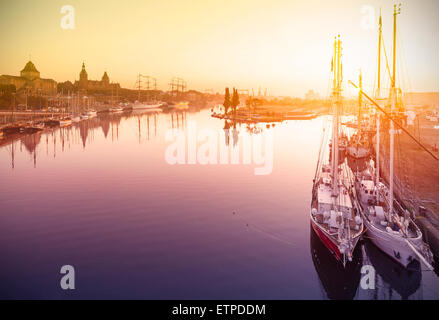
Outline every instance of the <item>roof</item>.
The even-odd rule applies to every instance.
[[[36,68],[34,64],[30,61],[25,65],[25,66],[23,70],[20,71],[22,72],[39,72]]]

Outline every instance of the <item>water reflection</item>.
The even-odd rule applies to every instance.
[[[365,256],[364,263],[371,265],[375,268],[376,274],[375,283],[376,289],[370,295],[371,299],[387,300],[390,299],[399,299],[406,300],[410,298],[417,299],[422,299],[422,291],[419,290],[422,277],[420,261],[414,260],[406,269],[400,265],[374,245],[373,243],[366,239],[363,244],[363,252]]]
[[[348,263],[345,267],[338,261],[334,257],[324,245],[311,226],[310,231],[310,242],[311,254],[315,269],[317,273],[324,292],[324,298],[340,300],[354,299],[359,285],[361,276],[362,258],[361,250],[355,249],[352,261]]]
[[[80,144],[84,150],[88,144],[93,143],[96,130],[101,129],[105,139],[111,138],[112,142],[119,140],[119,129],[122,121],[134,117],[137,119],[137,132],[139,145],[145,138],[148,142],[152,137],[157,137],[158,118],[159,114],[155,112],[144,111],[144,112],[107,113],[99,114],[98,117],[93,118],[74,123],[70,126],[62,127],[47,128],[43,131],[24,135],[14,135],[2,143],[8,151],[11,157],[11,168],[15,168],[15,157],[17,153],[17,147],[19,152],[26,151],[31,155],[36,168],[37,163],[39,145],[45,142],[46,148],[46,155],[49,155],[49,144],[53,145],[53,158],[56,158],[56,153],[59,145],[61,148],[61,152],[64,152],[66,147],[69,148],[73,145]],[[181,112],[175,114],[173,113],[169,114],[172,128],[184,128],[185,119],[185,114]]]
[[[366,239],[355,249],[353,262],[347,264],[345,268],[333,257],[319,239],[312,228],[310,229],[311,238],[310,245],[312,258],[323,292],[323,298],[339,300],[352,299],[357,298],[361,299],[384,300],[399,299],[403,300],[412,299],[423,299],[421,285],[422,275],[420,263],[416,260],[407,268],[404,268],[389,257],[374,245],[370,241]],[[363,289],[359,286],[361,277],[361,266],[372,265],[375,270],[375,289]]]
[[[23,298],[64,298],[53,282],[53,271],[66,261],[78,266],[83,284],[77,298],[166,298],[183,299],[212,298],[261,299],[320,298],[341,299],[437,298],[439,285],[436,277],[419,270],[406,273],[365,246],[355,251],[354,263],[345,269],[341,268],[315,235],[309,224],[309,210],[310,192],[324,119],[283,122],[275,125],[242,123],[213,119],[207,110],[197,113],[134,113],[106,114],[63,128],[49,129],[33,135],[19,136],[3,142],[0,151],[2,185],[0,203],[1,211],[0,253],[5,262],[0,275],[0,297]],[[185,131],[193,120],[198,129],[215,130],[221,137],[220,144],[241,147],[246,132],[256,135],[266,130],[274,130],[274,168],[271,175],[255,176],[253,166],[239,165],[169,165],[163,157],[169,144],[164,137],[171,128]],[[255,232],[243,232],[242,225],[229,222],[233,211],[239,212],[253,225],[261,226],[276,237],[288,240],[289,246]],[[377,289],[369,291],[360,288],[361,265],[372,264],[377,270]]]

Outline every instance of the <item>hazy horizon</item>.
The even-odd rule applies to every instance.
[[[343,59],[345,90],[348,96],[353,90],[347,87],[347,80],[356,80],[361,67],[365,89],[372,90],[376,72],[378,8],[382,8],[384,39],[388,58],[391,59],[391,48],[393,1],[337,1],[331,4],[321,1],[253,1],[243,0],[231,2],[217,1],[79,1],[47,1],[40,3],[20,0],[1,4],[0,27],[7,31],[2,38],[3,45],[0,54],[0,74],[18,75],[30,56],[43,78],[51,78],[59,82],[77,80],[84,60],[90,79],[100,80],[105,70],[112,81],[119,82],[124,88],[133,88],[138,72],[158,79],[158,89],[167,90],[171,78],[177,76],[186,79],[189,89],[203,91],[210,88],[221,93],[225,86],[233,86],[242,89],[267,90],[272,95],[302,97],[310,88],[324,98],[328,91],[333,38],[340,33],[343,43]],[[439,69],[438,45],[434,31],[438,30],[439,22],[435,17],[439,4],[435,1],[402,1],[401,13],[398,17],[399,52],[398,57],[404,67],[398,74],[401,85],[406,91],[427,92],[439,91],[439,80],[435,71]],[[61,9],[65,4],[75,7],[75,30],[65,30],[60,27]],[[375,15],[372,29],[365,25],[365,16],[371,7]]]

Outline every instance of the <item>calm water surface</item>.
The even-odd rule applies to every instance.
[[[264,131],[271,130],[274,138],[274,160],[272,173],[268,175],[254,175],[255,164],[201,165],[170,165],[165,160],[165,153],[171,142],[166,140],[166,132],[173,128],[184,130],[192,120],[199,130],[206,128],[218,131],[218,145],[226,143],[221,135],[225,122],[211,117],[210,110],[181,114],[106,115],[64,128],[22,138],[0,148],[0,298],[67,298],[210,299],[326,299],[331,298],[382,299],[439,299],[439,280],[434,272],[401,269],[367,241],[359,246],[353,263],[345,269],[335,262],[310,229],[309,212],[311,191],[324,119],[285,122],[272,128],[260,127]],[[74,266],[76,271],[76,290],[63,292],[60,287],[60,267],[66,264]],[[372,264],[377,272],[375,290],[364,290],[359,286],[362,264]],[[237,132],[248,132],[247,126],[237,126]]]

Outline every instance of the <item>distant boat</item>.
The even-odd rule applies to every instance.
[[[87,112],[88,118],[92,118],[97,116],[97,111],[95,110],[90,110],[88,111]]]
[[[162,105],[162,103],[161,102],[151,103],[141,103],[137,101],[132,105],[132,109],[135,110],[152,109],[156,109],[161,107]]]
[[[34,133],[43,130],[45,126],[44,122],[30,122],[29,124],[25,126],[24,131],[26,133]]]
[[[123,108],[119,106],[114,106],[116,107],[112,107],[108,110],[112,113],[121,113],[123,112]]]
[[[86,120],[90,118],[89,117],[87,113],[83,113],[80,115],[80,119],[82,120]]]
[[[55,127],[59,125],[60,125],[60,121],[55,119],[51,119],[46,121],[45,122],[45,126],[50,127]]]
[[[72,124],[72,119],[69,117],[64,118],[59,120],[59,125],[62,127],[68,126]]]
[[[317,117],[318,116],[314,113],[305,111],[290,111],[284,115],[284,119],[289,120],[309,120]]]
[[[22,125],[17,124],[14,124],[7,126],[2,129],[4,134],[11,134],[20,133],[20,132],[23,127]]]
[[[81,121],[81,119],[80,115],[72,115],[71,120],[72,118],[72,122],[77,123]]]
[[[183,102],[169,102],[163,105],[164,108],[170,109],[181,110],[185,110],[189,109],[189,103],[187,102],[181,101]]]
[[[189,109],[189,103],[187,102],[179,102],[174,105],[174,109],[181,110],[185,110]]]

